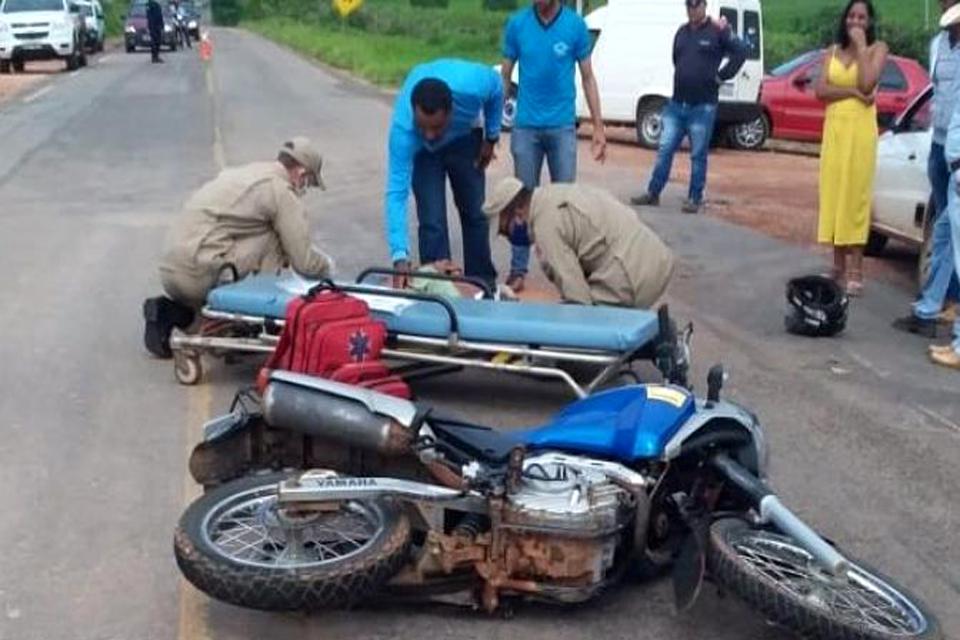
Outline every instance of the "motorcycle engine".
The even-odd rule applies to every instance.
[[[632,494],[611,482],[604,473],[595,470],[531,457],[525,461],[520,486],[507,496],[502,525],[507,541],[506,558],[508,571],[514,578],[557,581],[563,581],[563,587],[555,587],[551,592],[552,597],[571,602],[591,597],[590,587],[599,586],[612,566],[624,527],[632,521],[636,504]]]

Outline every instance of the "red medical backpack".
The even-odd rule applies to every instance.
[[[410,389],[402,379],[394,375],[379,358],[387,333],[385,325],[371,317],[368,305],[362,300],[336,290],[326,289],[295,298],[288,303],[285,313],[285,324],[277,346],[258,376],[257,386],[261,392],[265,389],[271,371],[277,369],[316,376],[372,389],[403,398],[411,398]]]

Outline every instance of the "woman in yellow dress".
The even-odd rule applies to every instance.
[[[875,39],[874,9],[870,0],[850,0],[841,17],[834,45],[829,48],[824,56],[816,89],[817,98],[827,103],[820,157],[820,189],[818,242],[832,244],[834,248],[834,263],[832,275],[846,290],[849,295],[859,295],[863,288],[862,258],[869,231],[878,134],[875,100],[878,81],[888,53],[888,45]]]

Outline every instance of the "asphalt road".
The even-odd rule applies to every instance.
[[[149,65],[147,55],[110,54],[82,74],[53,77],[32,93],[0,106],[0,328],[0,408],[4,435],[0,445],[0,640],[331,638],[660,638],[769,639],[785,637],[739,604],[708,589],[692,611],[675,617],[668,583],[630,584],[592,605],[565,611],[525,606],[512,621],[449,608],[383,606],[311,616],[253,613],[210,601],[181,581],[172,557],[173,525],[195,490],[185,474],[186,456],[204,419],[224,407],[235,388],[251,379],[250,366],[211,365],[204,386],[178,387],[169,363],[150,359],[140,347],[140,302],[159,289],[154,267],[168,222],[189,193],[221,166],[270,157],[284,137],[303,133],[321,142],[329,191],[309,195],[316,241],[330,248],[345,276],[386,260],[380,210],[390,100],[379,92],[324,71],[269,43],[239,32],[218,31],[211,70],[190,53],[166,54],[166,65]],[[824,267],[815,255],[710,217],[678,215],[679,193],[669,193],[664,207],[640,214],[660,231],[683,259],[668,299],[676,316],[695,321],[696,380],[704,380],[707,366],[722,359],[732,374],[725,393],[755,409],[766,426],[772,447],[772,478],[788,503],[852,553],[895,576],[919,595],[939,617],[948,636],[960,637],[960,551],[957,544],[960,443],[960,375],[927,364],[924,341],[893,334],[887,323],[905,309],[911,293],[878,281],[853,306],[849,330],[838,340],[801,340],[782,332],[782,283],[791,275]],[[417,387],[420,397],[480,421],[514,427],[540,420],[568,400],[556,386],[477,375],[460,375]],[[625,197],[640,181],[633,167],[582,163],[583,177]],[[502,160],[491,171],[496,176],[510,169]],[[505,246],[497,244],[497,260],[505,265]]]

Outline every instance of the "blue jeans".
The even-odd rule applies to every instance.
[[[912,306],[914,315],[922,319],[934,319],[941,312],[946,297],[957,297],[958,287],[952,248],[949,217],[943,214],[946,208],[948,191],[951,187],[950,173],[942,145],[932,143],[928,163],[928,175],[932,190],[934,209],[932,213],[934,220],[931,241],[930,271],[917,300]]]
[[[670,100],[662,112],[662,130],[656,162],[647,190],[652,196],[659,196],[668,182],[674,156],[684,137],[689,136],[691,151],[691,176],[688,194],[689,201],[701,204],[706,183],[708,151],[713,132],[717,109],[717,105],[713,103],[693,105]]]
[[[575,127],[571,125],[567,127],[551,128],[514,128],[511,137],[511,151],[514,162],[515,175],[529,190],[539,186],[543,162],[545,157],[552,182],[575,182],[577,159],[577,140]],[[522,245],[512,245],[510,275],[525,275],[528,270],[530,247]]]
[[[446,182],[449,177],[455,204],[460,216],[463,238],[464,268],[465,275],[478,277],[491,285],[495,284],[496,274],[491,257],[488,221],[482,210],[485,193],[485,172],[476,166],[483,137],[482,130],[477,129],[467,135],[454,140],[435,151],[423,149],[415,155],[412,182],[418,217],[418,242],[420,261],[424,264],[451,257],[446,208]]]
[[[949,220],[950,239],[952,246],[953,262],[956,275],[960,276],[956,266],[960,264],[960,194],[958,194],[956,180],[960,173],[957,173],[950,179],[947,191],[947,207],[945,217]],[[960,317],[958,317],[953,326],[953,337],[952,348],[960,356]]]

